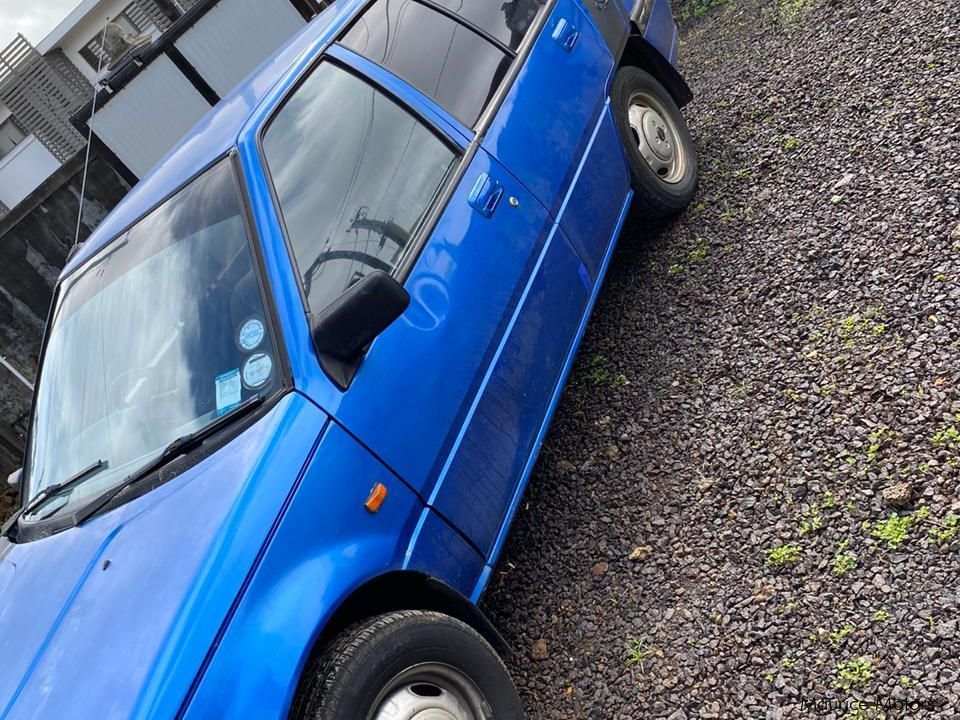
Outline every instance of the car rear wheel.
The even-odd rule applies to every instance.
[[[667,90],[650,74],[636,67],[626,66],[618,71],[614,79],[611,96],[616,126],[626,150],[631,173],[631,182],[638,207],[649,216],[660,218],[676,215],[690,203],[696,191],[698,172],[695,150],[689,131],[679,108]]]
[[[435,612],[403,611],[376,617],[352,627],[336,638],[308,672],[297,696],[292,716],[301,720],[506,720],[523,717],[518,695],[502,662],[492,647],[469,626],[451,617]]]

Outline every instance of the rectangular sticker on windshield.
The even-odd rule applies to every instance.
[[[215,379],[216,389],[216,406],[217,416],[222,415],[240,404],[241,400],[241,378],[239,369],[235,369],[220,375]]]

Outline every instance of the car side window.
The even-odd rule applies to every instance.
[[[493,97],[510,68],[512,56],[468,26],[417,0],[379,0],[357,19],[340,41],[343,45],[392,72],[435,101],[468,127],[474,126],[488,103]]]
[[[502,2],[498,0],[432,0],[438,5],[454,12],[465,20],[516,52],[519,48],[526,34],[532,25],[540,9],[546,4],[547,0],[507,0]]]
[[[452,149],[407,110],[362,79],[332,63],[321,62],[291,96],[271,122],[263,138],[263,152],[311,311],[319,312],[370,271],[392,272],[404,258],[418,229],[458,157]]]

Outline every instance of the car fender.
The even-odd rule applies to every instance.
[[[470,587],[483,570],[483,559],[451,527],[424,508],[421,499],[340,426],[330,423],[304,477],[250,581],[227,618],[181,709],[180,718],[285,717],[294,696],[299,679],[313,651],[363,607],[368,613],[404,608],[440,609],[437,605],[421,606],[412,582],[376,585],[377,579],[418,577],[449,588],[447,592],[462,597],[462,592],[452,587]],[[375,513],[366,507],[373,486],[385,487],[386,498]],[[377,588],[375,593],[363,594],[363,589]],[[376,596],[379,606],[368,600]]]

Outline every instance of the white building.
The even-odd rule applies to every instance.
[[[132,183],[142,175],[225,94],[324,6],[327,0],[84,0],[35,47],[21,36],[0,53],[0,218],[15,207],[86,147],[85,127],[95,86],[98,91],[98,109],[94,119],[95,149]]]

